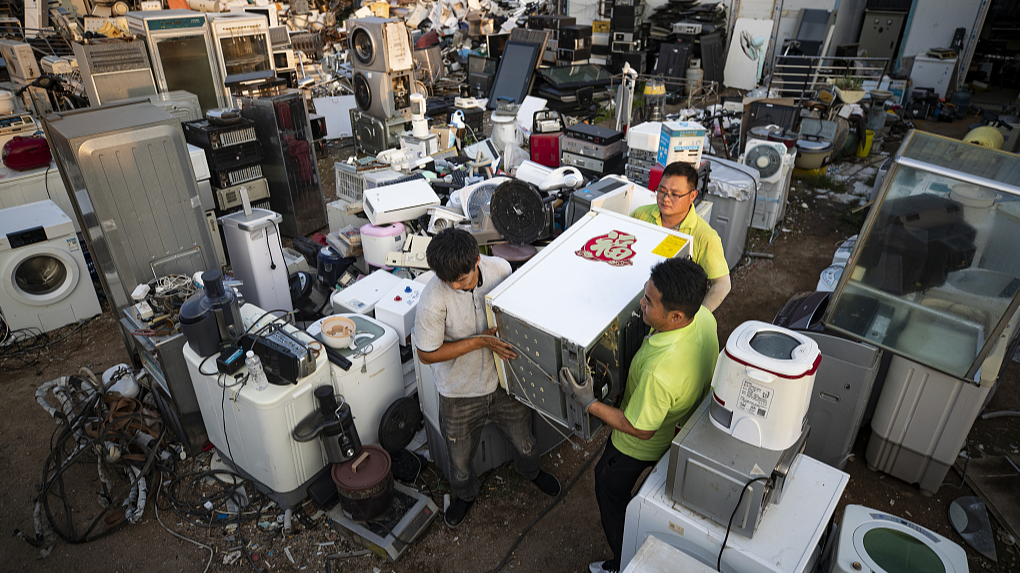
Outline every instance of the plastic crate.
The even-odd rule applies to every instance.
[[[363,199],[363,194],[367,182],[367,188],[372,188],[382,181],[399,177],[399,173],[389,170],[388,166],[376,163],[366,166],[349,164],[337,161],[334,165],[335,175],[335,185],[337,197],[346,199],[352,203],[361,203]],[[390,177],[386,177],[384,173],[379,173],[389,171]]]

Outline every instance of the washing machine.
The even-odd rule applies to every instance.
[[[395,400],[405,397],[403,375],[396,331],[391,327],[373,318],[355,313],[340,314],[350,319],[357,325],[352,347],[337,350],[354,364],[347,372],[330,362],[331,378],[335,391],[344,397],[351,408],[361,442],[366,445],[377,443],[380,422],[385,411]],[[317,321],[307,328],[308,333],[319,340],[323,318]]]
[[[936,533],[896,516],[858,505],[846,505],[831,573],[890,573],[910,571],[941,571],[947,573],[968,573],[967,553],[956,543]]]
[[[47,332],[68,324],[97,315],[102,311],[71,219],[51,199],[0,209],[0,311],[11,329],[32,328]]]

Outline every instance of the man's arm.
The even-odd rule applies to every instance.
[[[516,354],[513,350],[513,346],[506,342],[495,338],[496,327],[483,331],[483,336],[475,336],[455,341],[445,341],[436,351],[428,352],[418,349],[419,360],[425,365],[452,360],[475,350],[486,348],[493,351],[496,355],[505,360],[510,360],[516,358]]]
[[[729,293],[731,289],[730,275],[728,274],[709,281],[710,285],[704,300],[703,304],[709,311],[714,312]]]
[[[596,401],[588,408],[588,412],[600,419],[612,428],[643,440],[649,440],[656,432],[652,430],[639,430],[634,427],[626,417],[623,411],[619,409],[605,404],[601,402]]]

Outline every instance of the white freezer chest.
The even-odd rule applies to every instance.
[[[563,395],[558,382],[542,372],[555,376],[563,365],[570,368],[575,377],[583,377],[589,369],[593,371],[597,392],[601,399],[611,401],[622,393],[631,357],[642,342],[646,327],[636,311],[652,266],[666,258],[689,256],[692,237],[612,212],[589,212],[538,254],[486,296],[489,326],[499,326],[499,335],[529,355],[541,368],[522,356],[510,362],[498,361],[501,383],[519,400],[586,439],[591,438],[603,424]]]

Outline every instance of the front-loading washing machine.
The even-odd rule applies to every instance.
[[[51,199],[0,209],[0,311],[11,330],[30,328],[45,332],[100,314],[102,310],[94,287],[71,219]]]
[[[840,529],[838,542],[830,573],[900,573],[923,572],[968,573],[967,553],[956,543],[938,534],[899,517],[859,505],[846,505]]]

